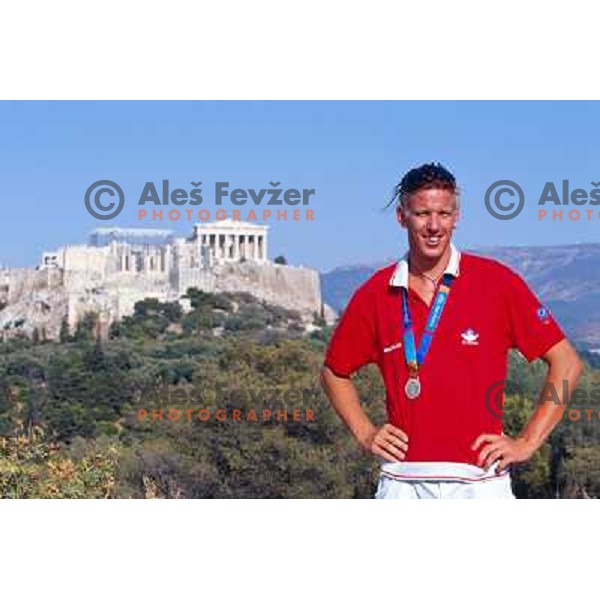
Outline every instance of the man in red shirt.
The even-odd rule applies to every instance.
[[[454,176],[439,164],[426,164],[407,173],[396,188],[397,220],[408,232],[409,253],[398,262],[378,271],[356,291],[339,321],[326,354],[321,382],[336,411],[363,448],[383,459],[377,498],[512,497],[508,465],[528,460],[562,418],[568,398],[563,397],[565,380],[569,391],[574,390],[582,369],[578,356],[551,315],[517,274],[497,261],[459,252],[450,241],[459,216],[459,196]],[[526,427],[516,439],[503,435],[501,413],[489,405],[490,398],[506,380],[508,351],[516,347],[529,362],[540,357],[549,365],[546,382],[555,389],[561,403],[539,402]],[[388,423],[378,428],[363,412],[351,375],[368,363],[377,363],[385,383]]]

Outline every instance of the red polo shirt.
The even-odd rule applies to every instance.
[[[408,276],[407,263],[403,260],[378,271],[356,291],[337,325],[326,355],[325,364],[338,376],[348,377],[366,364],[377,363],[385,383],[388,421],[408,433],[409,447],[405,462],[432,461],[477,464],[477,453],[470,447],[481,433],[502,433],[502,382],[506,381],[508,350],[515,347],[530,361],[537,359],[565,337],[553,317],[530,290],[521,277],[497,261],[459,252],[453,247],[448,271],[453,272],[455,277],[444,311],[424,363],[420,368],[421,394],[415,401],[407,399],[404,389],[408,377],[403,344],[401,285],[407,285]],[[410,288],[408,301],[418,347],[429,313],[429,306]]]

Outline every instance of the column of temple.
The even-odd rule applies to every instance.
[[[210,233],[208,234],[202,234],[198,242],[200,247],[204,247],[208,246],[212,252],[216,260],[233,260],[237,261],[243,258],[247,260],[260,261],[265,261],[267,258],[267,240],[266,235],[262,234],[242,233]]]

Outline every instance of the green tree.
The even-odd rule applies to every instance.
[[[89,311],[85,313],[82,319],[78,322],[74,338],[76,342],[88,341],[86,342],[93,341],[96,337],[96,331],[98,320],[98,313]]]

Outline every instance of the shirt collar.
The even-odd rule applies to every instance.
[[[408,267],[408,252],[398,263],[389,283],[391,286],[408,288],[408,276],[409,272]],[[455,277],[459,277],[459,270],[461,254],[453,244],[450,244],[451,254],[449,262],[443,274],[449,274]]]

